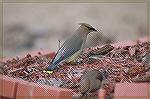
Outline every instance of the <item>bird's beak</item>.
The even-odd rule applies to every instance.
[[[97,79],[102,80],[103,80],[103,79],[102,75],[98,75],[100,76],[96,77]]]
[[[99,30],[94,29],[94,31],[98,32],[97,31]]]
[[[91,28],[90,30],[98,32],[97,31],[99,30],[94,29],[96,28]]]
[[[104,33],[102,31],[97,29],[97,31],[95,28],[95,32],[98,33]]]

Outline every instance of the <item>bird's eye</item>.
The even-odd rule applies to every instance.
[[[94,31],[98,31],[96,29],[89,27],[87,27],[88,29]]]

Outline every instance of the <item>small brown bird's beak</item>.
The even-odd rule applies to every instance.
[[[103,75],[100,75],[97,77],[96,78],[101,81],[103,80]]]

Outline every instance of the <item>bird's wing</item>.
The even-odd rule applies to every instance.
[[[80,92],[83,94],[84,94],[89,90],[90,86],[90,80],[87,78],[83,78],[85,79],[80,80],[80,84],[79,91]]]
[[[75,36],[69,39],[70,40],[65,41],[61,48],[59,49],[55,57],[52,62],[52,64],[55,64],[53,65],[58,64],[60,64],[58,63],[65,59],[69,57],[78,51],[79,51],[82,45],[83,41],[82,39],[78,39],[78,37],[75,37]]]
[[[101,87],[101,81],[98,79],[91,79],[90,82],[90,87],[89,92],[93,92],[97,90]]]
[[[80,50],[78,51],[72,55],[72,56],[67,59],[67,61],[68,63],[76,61],[74,60],[77,59],[80,54],[81,54],[82,50]]]

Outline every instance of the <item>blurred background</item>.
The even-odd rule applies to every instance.
[[[4,57],[13,57],[22,54],[26,52],[30,52],[40,50],[42,49],[49,50],[49,52],[58,51],[59,41],[61,45],[67,38],[73,34],[73,33],[79,26],[78,24],[82,22],[88,23],[100,31],[99,33],[94,33],[89,35],[86,43],[86,47],[88,47],[105,44],[105,43],[116,42],[127,40],[135,40],[142,37],[147,36],[147,4],[145,3],[3,3],[3,40],[4,44],[3,49],[3,53]]]

